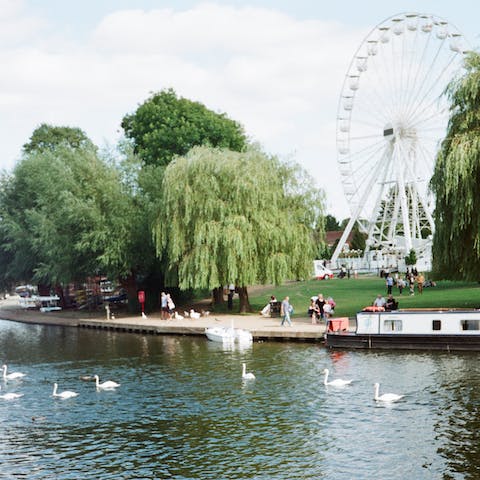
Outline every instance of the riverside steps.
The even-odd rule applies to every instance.
[[[66,311],[46,312],[23,309],[18,304],[18,298],[10,297],[0,301],[0,319],[37,324],[105,330],[139,334],[166,335],[184,335],[205,336],[205,327],[216,326],[222,326],[239,328],[249,330],[252,334],[255,341],[288,341],[323,342],[325,329],[324,324],[311,325],[311,318],[298,318],[294,317],[292,326],[280,326],[281,318],[267,318],[260,315],[247,315],[213,314],[196,319],[185,318],[181,320],[174,319],[162,320],[159,312],[149,315],[145,318],[122,312],[107,320],[105,313],[99,312]]]

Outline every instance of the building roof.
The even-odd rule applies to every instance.
[[[340,239],[343,233],[343,230],[339,230],[337,231],[327,231],[326,234],[326,242],[328,247],[332,247],[335,243],[336,241]],[[353,231],[351,231],[347,238],[346,242],[345,243],[349,245],[350,248],[351,244],[353,236]]]

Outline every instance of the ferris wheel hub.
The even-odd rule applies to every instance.
[[[412,141],[416,140],[418,136],[416,128],[408,124],[400,123],[393,125],[391,123],[387,123],[383,128],[383,135],[385,139],[393,142],[398,141],[405,141],[407,140]]]

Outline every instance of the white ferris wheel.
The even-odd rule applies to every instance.
[[[432,200],[429,190],[429,182],[432,175],[436,153],[445,134],[449,115],[449,105],[444,93],[446,86],[460,72],[464,51],[463,37],[453,25],[438,16],[413,13],[394,15],[376,26],[365,38],[353,56],[343,84],[337,114],[337,158],[344,191],[351,213],[351,218],[332,257],[332,263],[336,262],[356,221],[361,232],[368,236],[364,259],[371,249],[401,256],[414,249],[418,259],[430,254],[432,236],[434,229]]]

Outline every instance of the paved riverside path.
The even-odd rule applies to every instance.
[[[181,320],[161,320],[160,312],[147,315],[146,319],[142,318],[141,314],[134,316],[127,312],[115,313],[115,319],[106,320],[106,311],[87,312],[70,310],[43,313],[36,310],[27,310],[19,306],[17,297],[13,296],[0,301],[0,319],[10,320],[27,323],[113,330],[124,332],[149,334],[204,335],[205,327],[216,326],[233,326],[251,331],[255,340],[285,340],[315,342],[322,342],[326,326],[322,324],[311,325],[311,319],[306,317],[302,318],[292,317],[293,326],[280,326],[281,318],[271,318],[258,315],[211,314],[197,319],[185,318]]]

